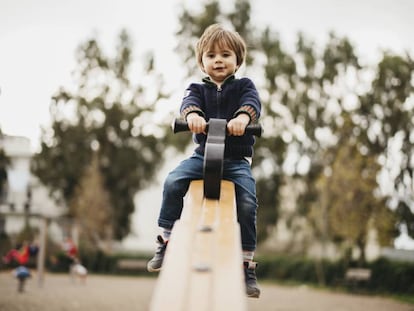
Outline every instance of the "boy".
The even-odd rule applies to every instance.
[[[252,81],[247,78],[235,79],[235,73],[244,62],[246,54],[246,46],[244,41],[238,33],[224,29],[220,24],[214,24],[207,28],[197,43],[195,52],[199,67],[207,76],[202,83],[193,83],[187,89],[180,109],[181,115],[187,122],[195,141],[198,145],[191,157],[181,162],[177,168],[170,172],[165,181],[161,208],[158,220],[158,224],[162,230],[162,235],[157,236],[158,248],[155,255],[148,263],[147,268],[151,272],[160,270],[171,231],[175,221],[180,218],[183,205],[183,199],[188,189],[190,181],[203,178],[203,159],[206,140],[206,124],[210,118],[226,119],[228,136],[226,137],[223,170],[223,179],[232,181],[235,185],[238,223],[240,223],[246,288],[246,294],[250,297],[259,297],[260,293],[255,272],[256,264],[253,260],[254,253],[256,246],[256,217],[257,203],[255,181],[252,176],[250,164],[253,153],[254,139],[252,135],[244,135],[245,128],[250,123],[256,122],[260,115],[261,105],[257,91]]]

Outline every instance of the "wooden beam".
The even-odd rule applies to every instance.
[[[199,180],[192,182],[184,201],[184,206],[181,218],[174,226],[167,249],[162,270],[160,273],[151,303],[151,311],[163,310],[176,311],[190,310],[209,311],[246,310],[246,301],[244,287],[240,234],[235,201],[234,184],[228,181],[222,181],[220,200],[207,199],[203,198],[203,181]]]
[[[37,256],[37,267],[38,281],[38,285],[39,287],[43,287],[44,281],[44,274],[45,266],[46,254],[47,236],[47,232],[48,222],[47,218],[41,218],[41,221],[39,237],[39,248]]]

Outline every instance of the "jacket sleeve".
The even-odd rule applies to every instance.
[[[234,118],[241,113],[244,113],[249,115],[251,123],[255,123],[259,119],[261,112],[261,102],[256,88],[254,84],[251,80],[247,78],[243,78],[241,85],[240,93],[241,92],[240,100],[239,105],[240,103],[240,107],[234,114]]]
[[[199,114],[201,116],[205,118],[205,114],[202,108],[202,95],[198,84],[192,83],[185,91],[185,92],[180,109],[180,113],[181,117],[185,120],[189,113],[195,112]]]

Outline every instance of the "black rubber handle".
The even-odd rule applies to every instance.
[[[189,131],[189,129],[188,125],[186,121],[182,119],[175,119],[172,125],[173,131],[175,133]]]
[[[186,121],[182,119],[175,119],[173,125],[173,132],[175,133],[189,131],[189,129],[188,125]],[[255,124],[251,124],[247,126],[245,130],[245,134],[255,135],[253,136],[261,137],[263,130],[261,125],[257,123]],[[207,133],[208,131],[208,122],[207,124]]]

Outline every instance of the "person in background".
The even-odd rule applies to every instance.
[[[18,266],[14,271],[14,275],[18,281],[18,292],[22,293],[24,290],[25,284],[27,279],[31,277],[31,275],[30,270],[26,267],[22,265],[20,266]]]
[[[8,264],[14,261],[20,264],[21,265],[26,265],[29,260],[31,256],[35,256],[36,255],[38,251],[38,247],[37,243],[33,242],[34,243],[30,243],[27,241],[23,241],[23,243],[19,244],[14,248],[7,252],[7,253],[2,259],[5,264]]]
[[[65,254],[71,261],[71,263],[75,263],[78,258],[78,249],[71,237],[66,237],[65,240],[62,245],[62,248],[65,253]]]

